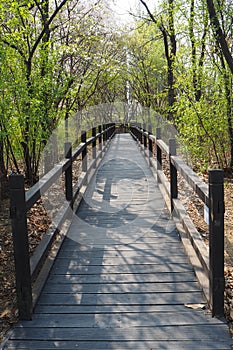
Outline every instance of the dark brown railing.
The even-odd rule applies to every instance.
[[[12,227],[16,276],[16,285],[19,313],[20,319],[31,319],[33,309],[53,262],[55,256],[65,236],[61,231],[64,225],[79,197],[81,187],[86,185],[107,146],[109,141],[116,131],[116,124],[109,124],[92,129],[92,137],[87,139],[87,133],[82,131],[81,142],[73,152],[70,143],[65,143],[65,158],[56,165],[31,188],[26,192],[24,186],[24,177],[20,174],[10,174],[10,190]],[[204,183],[192,169],[186,165],[176,153],[176,143],[175,139],[170,139],[168,146],[161,138],[161,132],[159,128],[156,129],[156,137],[152,133],[151,128],[147,131],[140,125],[135,123],[130,126],[130,132],[137,141],[144,153],[149,163],[155,170],[159,187],[173,216],[177,218],[182,225],[179,229],[181,239],[193,265],[207,301],[212,310],[212,316],[224,316],[224,205],[223,170],[209,170],[209,184]],[[64,173],[65,195],[65,203],[53,221],[53,225],[45,234],[30,258],[29,250],[27,220],[27,212],[50,188],[60,177]],[[201,200],[209,209],[209,250],[204,243],[179,198],[178,174],[184,178]],[[82,173],[74,186],[72,165],[81,154],[82,161]],[[163,154],[169,159],[169,177],[165,175],[163,171]],[[87,162],[87,147],[92,147],[91,160]],[[123,131],[128,131],[126,126]]]
[[[54,252],[62,242],[64,235],[60,234],[64,223],[72,211],[71,210],[80,192],[81,187],[87,184],[92,171],[96,167],[105,149],[108,144],[108,140],[114,135],[116,127],[115,124],[108,124],[92,129],[92,137],[87,139],[87,134],[84,130],[81,135],[81,142],[76,149],[72,152],[72,145],[68,142],[64,144],[65,154],[65,158],[55,166],[47,173],[32,187],[26,193],[24,183],[24,176],[21,174],[11,174],[9,178],[10,196],[10,209],[12,226],[16,279],[16,287],[19,315],[20,320],[27,320],[31,319],[33,308],[39,295],[47,276],[52,263]],[[53,221],[53,225],[45,234],[31,257],[29,253],[29,244],[27,222],[27,213],[32,207],[61,176],[63,173],[65,176],[65,196],[66,200],[58,214]],[[72,163],[81,155],[82,161],[82,172],[77,183],[73,187],[73,180]],[[88,165],[87,152],[87,146],[92,146],[92,159]],[[98,142],[98,152],[97,149],[97,140]]]
[[[176,139],[170,139],[168,146],[161,138],[161,132],[160,128],[156,128],[156,136],[152,135],[150,127],[149,132],[145,130],[145,126],[140,124],[135,123],[130,126],[131,135],[135,138],[145,154],[150,164],[156,171],[158,184],[165,198],[171,213],[173,217],[177,217],[182,225],[180,235],[194,268],[199,281],[202,286],[204,294],[211,309],[213,316],[224,316],[224,290],[225,286],[224,281],[224,175],[222,170],[209,170],[209,184],[207,185],[176,153]],[[204,204],[208,207],[209,213],[209,249],[202,240],[200,235],[179,199],[178,173],[182,176]],[[162,169],[162,153],[169,160],[169,175],[167,178]]]

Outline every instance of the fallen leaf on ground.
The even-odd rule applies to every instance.
[[[206,305],[204,304],[185,304],[185,307],[193,309],[197,310],[195,309],[204,309],[202,310],[206,309]]]

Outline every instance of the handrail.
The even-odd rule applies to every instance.
[[[190,168],[180,157],[176,156],[171,156],[171,161],[172,163],[176,168],[182,176],[191,187],[194,191],[199,197],[202,201],[204,203],[209,207],[209,200],[208,185]]]
[[[65,170],[67,165],[68,165],[68,160],[64,159],[56,165],[46,174],[33,186],[25,193],[26,205],[27,210],[31,210],[30,209],[41,197],[55,182]],[[15,174],[11,175],[9,176],[15,176],[13,175]]]
[[[150,132],[146,132],[145,127],[138,123],[130,125],[131,134],[138,143],[146,155],[149,159],[149,164],[153,166],[156,170],[158,183],[165,197],[169,194],[169,202],[168,206],[172,215],[178,217],[185,231],[189,238],[190,244],[203,270],[197,269],[196,273],[210,307],[212,310],[212,315],[221,317],[224,316],[224,221],[224,176],[222,170],[209,170],[209,184],[207,185],[176,153],[176,139],[170,139],[168,146],[161,138],[161,132],[160,128],[156,128],[156,137]],[[178,173],[184,178],[201,200],[209,209],[209,252],[200,237],[199,233],[195,227],[178,197]],[[164,153],[169,160],[169,165],[170,177],[169,182],[162,170],[162,153]],[[156,163],[153,158],[153,147],[150,142],[154,144],[156,151]],[[210,281],[208,286],[205,285],[206,280]],[[185,236],[184,242],[188,239]],[[203,281],[203,275],[205,276]]]
[[[56,165],[33,186],[26,192],[26,205],[28,211],[41,197],[51,186],[68,167],[69,165],[69,161],[68,159],[64,159],[61,161]],[[72,153],[72,161],[73,163],[76,159],[82,152],[85,148],[101,137],[109,131],[109,127],[100,133],[87,139],[86,143],[80,143]],[[110,125],[110,129],[112,128]]]
[[[92,128],[92,136],[86,140],[86,131],[82,133],[82,138],[86,142],[82,142],[72,151],[71,143],[65,143],[65,158],[57,164],[48,172],[33,186],[26,192],[24,185],[24,178],[22,174],[11,174],[9,178],[10,206],[13,240],[16,277],[16,287],[19,316],[20,320],[30,320],[32,315],[34,299],[33,301],[33,292],[32,281],[34,282],[36,276],[40,270],[45,259],[62,226],[73,207],[74,202],[77,197],[81,187],[87,183],[87,176],[91,169],[95,168],[97,160],[101,157],[102,153],[110,140],[116,132],[116,127],[115,123],[98,126],[98,133],[96,133],[96,128]],[[30,259],[29,252],[29,246],[27,224],[27,212],[57,180],[63,174],[65,174],[65,192],[66,200],[61,211],[55,219],[54,227],[46,232],[40,243],[35,250],[34,254]],[[79,155],[82,155],[82,170],[85,174],[73,187],[72,170],[72,165]],[[92,144],[92,160],[87,167],[87,149]],[[96,145],[98,139],[98,154],[96,151]],[[38,298],[37,290],[36,294]]]

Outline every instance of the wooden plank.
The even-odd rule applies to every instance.
[[[82,202],[80,218],[76,216],[70,231],[73,235],[66,238],[47,281],[35,310],[33,321],[21,323],[11,334],[4,350],[22,349],[81,349],[108,350],[145,349],[169,350],[186,349],[195,350],[230,349],[231,341],[226,323],[211,317],[207,311],[201,309],[204,301],[191,265],[189,265],[173,222],[169,220],[168,211],[164,209],[164,203],[145,161],[136,151],[136,146],[131,144],[127,135],[120,135],[115,140],[97,173],[95,182],[87,189],[86,198],[88,205]],[[126,185],[118,185],[118,193],[105,178],[109,176],[113,182],[129,177]],[[127,204],[131,184],[136,185],[135,198]],[[144,197],[148,190],[152,192],[143,203],[144,213],[141,209],[140,199]],[[138,217],[137,221],[129,222],[133,216]],[[128,210],[121,211],[121,205]]]
[[[182,264],[187,264],[187,259],[184,255],[171,256],[170,258],[166,257],[158,256],[141,256],[121,257],[117,256],[100,258],[85,257],[81,258],[78,255],[76,259],[64,258],[57,258],[55,265],[57,267],[61,266],[65,266],[73,264],[78,265],[99,266],[103,266],[112,265],[116,266],[125,265],[133,265],[131,264],[137,265],[160,264],[166,263],[177,264],[181,263]]]
[[[156,143],[165,154],[167,157],[169,154],[169,148],[167,144],[162,140],[161,139],[157,139],[156,142]]]
[[[173,222],[174,228],[171,232],[166,232],[166,230],[161,228],[155,229],[157,228],[150,227],[152,228],[147,228],[148,222],[148,221],[144,224],[145,223],[138,220],[137,223],[141,225],[140,227],[146,226],[146,230],[140,235],[133,237],[134,239],[135,237],[135,243],[160,243],[164,241],[171,241],[178,242],[180,241],[178,232],[175,230],[175,226]],[[93,234],[93,227],[88,227],[88,232],[86,228],[87,226],[87,222],[83,223],[79,222],[78,220],[76,227],[73,224],[73,231],[77,231],[81,233],[84,232],[90,234],[90,239]],[[99,234],[97,233],[98,240],[106,238],[111,232],[105,233],[107,232],[100,232]],[[127,235],[129,234],[130,237],[130,227],[128,227],[129,232],[127,234],[123,239],[122,237],[122,244],[124,244],[128,242],[128,240]],[[78,242],[78,240],[76,240],[72,239],[70,243],[70,245],[74,245],[71,243]],[[109,225],[111,224],[111,220],[109,220]],[[68,242],[65,245],[69,246]],[[168,224],[168,222],[166,222],[166,227]],[[108,224],[107,221],[106,219],[106,224]],[[152,220],[154,220],[153,217]],[[78,239],[78,234],[77,237]]]
[[[160,235],[160,238],[154,239],[150,238],[146,239],[135,239],[134,237],[122,238],[120,235],[115,237],[108,234],[107,236],[100,236],[96,235],[94,239],[91,235],[90,233],[90,237],[82,238],[84,237],[81,238],[82,244],[90,245],[94,243],[95,247],[102,246],[108,246],[108,245],[112,246],[115,239],[116,243],[115,244],[119,245],[119,243],[122,245],[132,245],[136,248],[138,244],[139,245],[144,249],[146,250],[147,248],[154,247],[161,244],[175,244],[180,243],[177,237],[173,237],[165,236]],[[78,236],[77,235],[77,240],[79,240]],[[86,230],[84,234],[87,234]],[[80,230],[81,232],[81,227]]]
[[[86,341],[92,339],[96,341],[123,341],[127,340],[140,341],[143,339],[145,341],[153,341],[156,339],[167,341],[176,340],[185,340],[187,341],[200,339],[207,340],[211,339],[213,343],[220,340],[224,337],[229,337],[229,333],[225,326],[213,325],[193,325],[189,326],[176,326],[175,328],[171,326],[157,327],[121,328],[78,328],[46,328],[15,328],[11,335],[11,339],[38,340],[45,340],[53,339],[53,341],[66,340],[70,341],[70,339],[79,341],[83,340]]]
[[[48,283],[58,284],[69,283],[126,283],[141,282],[139,283],[152,282],[174,282],[172,283],[181,282],[185,283],[188,282],[197,281],[192,271],[188,272],[172,273],[157,273],[159,274],[141,273],[140,275],[136,274],[104,274],[102,273],[98,275],[84,275],[86,274],[80,275],[76,274],[70,275],[71,274],[64,275],[60,274],[52,275],[48,278]]]
[[[166,245],[168,245],[168,249],[170,248],[169,247],[174,249],[180,247],[180,242],[174,241],[164,238],[163,240],[162,238],[160,243],[156,241],[154,242],[142,243],[138,241],[138,242],[133,239],[129,238],[124,240],[126,242],[122,242],[122,237],[121,239],[122,234],[119,234],[119,236],[110,236],[103,238],[92,237],[88,238],[83,237],[81,238],[82,244],[93,247],[94,245],[96,248],[101,247],[110,247],[114,245],[118,247],[122,244],[122,250],[126,250],[129,245],[132,249],[141,249],[143,250],[160,248],[160,245],[165,247],[163,248],[166,249]],[[77,239],[79,239],[78,236]]]
[[[181,225],[182,224],[179,224],[179,228],[181,235],[182,242],[186,253],[189,258],[190,262],[194,267],[195,275],[203,292],[203,296],[207,302],[209,299],[209,284],[208,275],[206,275],[206,272],[197,256],[195,251],[190,241],[188,236]]]
[[[161,274],[166,273],[175,273],[173,272],[179,273],[184,272],[193,271],[193,269],[190,265],[186,264],[169,264],[171,263],[163,264],[137,265],[131,265],[109,266],[87,266],[83,265],[79,266],[71,263],[71,266],[59,266],[58,269],[55,265],[51,270],[51,274],[60,274],[65,275],[66,273],[71,274],[85,274],[83,275],[90,274],[96,275],[103,274],[124,274],[129,273],[127,274],[153,273],[157,273]]]
[[[137,252],[140,251],[156,251],[154,250],[160,251],[162,250],[170,252],[171,251],[182,250],[182,248],[180,244],[180,242],[171,243],[167,242],[162,242],[155,244],[145,244],[137,243],[139,244],[132,242],[134,243],[129,244],[115,245],[114,246],[112,242],[109,246],[103,248],[115,251],[126,251],[124,250]],[[100,249],[100,251],[103,247],[103,245],[99,245],[97,241],[95,244],[93,240],[92,244],[87,245],[83,245],[80,247],[80,251],[87,251]],[[67,251],[77,251],[77,248],[73,247],[70,243],[69,245],[65,245],[63,249]]]
[[[147,341],[143,340],[137,341],[129,341],[125,340],[119,341],[111,341],[107,342],[103,341],[78,341],[68,340],[64,341],[60,340],[55,342],[53,340],[49,341],[27,341],[17,340],[13,342],[9,341],[4,349],[5,350],[30,350],[34,349],[41,350],[49,350],[53,349],[68,350],[80,349],[84,350],[88,350],[92,349],[97,350],[155,350],[222,350],[228,350],[231,348],[229,343],[223,340],[216,343],[210,340],[195,339],[197,340],[180,341],[160,340]]]
[[[59,253],[58,258],[63,258],[78,259],[76,258],[84,259],[88,259],[113,258],[117,257],[126,258],[130,258],[145,257],[145,259],[148,257],[152,257],[156,260],[157,259],[163,259],[165,255],[170,256],[175,259],[179,257],[184,257],[184,249],[180,246],[175,250],[169,250],[169,246],[165,252],[164,249],[159,249],[143,251],[141,250],[135,250],[137,251],[131,249],[127,250],[109,249],[93,249],[85,250],[79,251],[81,250],[75,250],[71,251],[66,249],[62,249]]]
[[[123,313],[137,313],[139,318],[141,313],[147,313],[149,318],[151,314],[161,312],[163,313],[172,312],[175,314],[181,312],[190,312],[190,308],[184,306],[180,304],[161,304],[155,305],[151,305],[37,305],[35,310],[35,314],[62,314],[60,315],[67,314],[103,314],[110,313],[114,314]]]
[[[116,240],[111,238],[107,241],[102,243],[101,242],[97,242],[95,238],[88,240],[86,243],[84,238],[84,243],[85,245],[89,245],[91,247],[102,248],[103,246],[108,248],[109,246],[110,248],[114,245],[116,246],[119,251],[119,249],[124,250],[135,250],[135,251],[140,250],[152,250],[159,249],[161,246],[161,250],[167,251],[166,250],[166,245],[168,245],[168,252],[170,249],[173,250],[179,249],[180,245],[180,243],[161,242],[160,244],[154,244],[150,243],[146,244],[139,244],[141,243],[136,244],[129,240],[129,244],[125,245],[119,246],[119,241],[117,238]]]
[[[84,293],[62,294],[42,294],[38,303],[40,305],[134,305],[177,304],[183,304],[181,305],[192,303],[198,304],[199,303],[203,303],[203,299],[202,295],[200,291],[196,292],[188,293],[187,292],[181,293],[140,293],[142,294],[134,293],[104,294],[90,293],[86,294]]]
[[[45,287],[43,291],[45,293],[69,293],[81,293],[79,292],[92,293],[94,291],[99,294],[108,293],[131,293],[129,292],[139,293],[148,292],[146,293],[177,292],[195,292],[200,290],[197,282],[193,282],[161,283],[151,283],[146,282],[142,283],[111,283],[107,284],[97,283],[70,284],[72,283],[54,284],[48,283]]]
[[[175,201],[174,199],[174,208],[185,230],[189,237],[191,243],[207,275],[209,274],[209,250],[202,239],[200,234],[197,230],[194,224],[190,218],[184,207],[180,201],[176,199]]]
[[[34,315],[32,322],[21,321],[17,327],[35,328],[36,327],[41,328],[45,327],[54,328],[58,327],[69,328],[77,327],[80,328],[89,328],[93,327],[102,328],[127,328],[130,323],[130,327],[152,327],[171,326],[204,325],[210,324],[213,325],[222,325],[221,321],[215,318],[211,318],[202,311],[195,311],[193,310],[189,312],[183,312],[177,313],[171,312],[163,313],[165,312],[160,312],[152,314],[144,313],[140,313],[140,319],[137,313],[122,313],[114,314],[110,313],[100,314],[64,314],[62,318],[60,314]]]

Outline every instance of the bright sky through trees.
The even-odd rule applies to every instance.
[[[144,8],[140,1],[141,0],[113,0],[113,5],[112,7],[114,12],[119,20],[124,23],[129,22],[131,22],[133,18],[131,14],[138,15],[145,12]],[[155,1],[153,0],[147,0],[147,3],[151,10],[153,11],[155,5]]]

